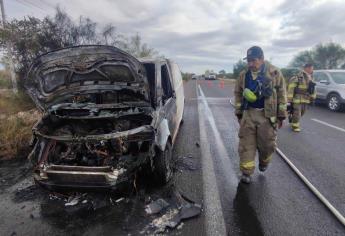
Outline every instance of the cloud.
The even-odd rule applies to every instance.
[[[345,10],[345,6],[344,2],[338,1],[316,2],[314,5],[305,1],[300,1],[297,7],[292,4],[288,10],[282,9],[281,13],[285,13],[284,17],[285,19],[283,24],[275,39],[271,40],[274,46],[296,49],[294,48],[309,48],[320,42],[335,41],[340,43],[344,43],[345,35],[344,29],[345,27],[345,16],[343,13]]]
[[[332,41],[344,44],[345,38],[345,14],[345,2],[340,0],[318,0],[314,1],[300,0],[293,1],[283,0],[272,1],[254,0],[234,0],[230,1],[216,0],[195,0],[173,1],[148,0],[142,1],[129,0],[125,1],[101,0],[97,1],[69,0],[57,0],[56,3],[76,20],[81,15],[86,16],[102,25],[111,23],[116,27],[118,32],[129,36],[138,32],[142,37],[144,41],[164,55],[175,60],[184,71],[201,73],[207,69],[231,71],[234,63],[245,56],[247,48],[253,45],[259,45],[264,49],[265,57],[272,60],[277,66],[286,66],[295,54],[302,50],[309,49],[318,43]],[[42,9],[32,6],[24,6],[16,1],[9,3],[8,15],[18,17],[29,14],[41,17],[45,15]],[[47,10],[47,14],[53,14],[52,1],[44,0],[28,0]]]

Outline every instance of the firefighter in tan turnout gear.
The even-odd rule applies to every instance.
[[[236,115],[240,124],[239,135],[239,143],[240,169],[242,173],[241,182],[247,183],[251,183],[251,177],[255,168],[255,158],[256,152],[258,149],[259,161],[259,171],[265,171],[271,159],[276,146],[277,128],[281,128],[283,121],[287,115],[287,106],[285,81],[279,69],[264,60],[264,54],[260,47],[254,46],[248,49],[246,59],[248,63],[248,68],[241,72],[235,87],[235,97]]]
[[[291,123],[291,127],[293,131],[297,132],[301,132],[300,125],[300,121],[301,117],[305,114],[307,106],[314,101],[316,97],[315,82],[313,82],[313,64],[305,64],[302,71],[295,76],[294,76],[289,80],[287,96],[288,100],[289,122]]]

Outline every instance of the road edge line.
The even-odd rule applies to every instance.
[[[206,235],[226,235],[226,228],[222,208],[214,168],[213,160],[210,159],[211,154],[209,146],[205,145],[204,144],[207,139],[207,135],[203,126],[201,125],[206,123],[206,119],[202,115],[202,111],[200,105],[203,101],[200,100],[202,99],[198,99],[198,108],[199,124],[200,140],[202,171],[203,185],[204,207],[205,211],[205,215]],[[199,97],[198,85],[196,85],[197,95]],[[213,197],[213,199],[210,198],[210,193]],[[213,206],[211,210],[209,206]]]
[[[338,127],[327,122],[323,121],[313,118],[311,120],[316,122],[320,124],[322,124],[329,127],[333,128],[340,131],[345,132],[345,129]]]

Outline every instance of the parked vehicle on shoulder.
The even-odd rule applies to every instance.
[[[212,73],[210,73],[208,79],[211,80],[216,80],[217,79],[216,74]]]
[[[47,188],[117,189],[130,184],[139,169],[146,168],[152,170],[154,179],[163,185],[171,179],[173,172],[173,159],[172,150],[182,119],[184,108],[184,96],[181,72],[178,67],[173,61],[166,59],[143,59],[139,60],[115,47],[98,46],[79,46],[67,48],[47,53],[37,58],[31,67],[25,82],[27,91],[39,109],[44,112],[43,118],[34,126],[33,131],[34,138],[33,149],[29,157],[34,164],[34,178],[37,183]]]
[[[334,111],[339,111],[345,107],[345,70],[314,70],[314,79],[316,83],[317,101],[324,102],[328,105],[329,110]]]
[[[210,74],[206,75],[205,79],[208,80],[216,80],[217,78],[217,77],[215,73],[208,73]]]

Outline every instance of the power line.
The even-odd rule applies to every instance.
[[[55,10],[56,6],[57,5],[50,4],[52,3],[47,2],[44,0],[39,0],[40,2],[51,8]]]
[[[7,41],[9,42],[6,42],[8,57],[9,57],[8,64],[9,62],[10,75],[12,83],[12,87],[13,91],[15,94],[18,93],[17,83],[16,76],[14,70],[14,65],[12,55],[11,41]],[[7,24],[6,22],[6,18],[4,5],[3,0],[0,0],[1,11],[3,24],[3,28],[6,29]]]
[[[46,9],[45,9],[38,5],[28,0],[20,0],[23,1],[32,6],[45,12],[46,12]]]
[[[35,9],[38,9],[43,12],[46,13],[46,9],[45,11],[43,8],[36,6],[33,5],[23,0],[15,0],[16,2],[21,4],[29,8],[33,9],[37,8]]]

